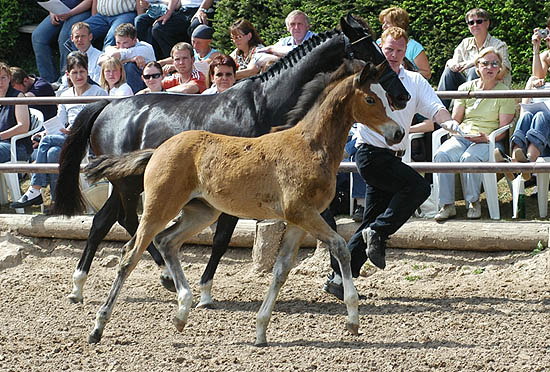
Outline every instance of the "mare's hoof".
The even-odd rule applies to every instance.
[[[83,297],[79,297],[73,294],[69,294],[67,297],[71,303],[75,303],[73,304],[79,303],[83,304]]]
[[[358,324],[354,324],[347,322],[346,324],[346,328],[351,334],[356,336],[359,335],[359,326]]]
[[[266,347],[268,346],[267,342],[263,341],[265,342],[255,342],[254,346],[257,347]]]
[[[176,317],[174,317],[172,321],[175,326],[177,330],[177,331],[182,332],[186,324],[186,322]]]
[[[215,309],[215,306],[213,302],[199,302],[196,306],[196,308],[211,309]]]
[[[164,288],[172,292],[176,292],[176,288],[173,281],[171,277],[161,275],[160,278],[161,283]]]
[[[89,335],[88,342],[90,344],[94,344],[98,343],[101,339],[102,335],[102,333],[96,330],[95,330]]]

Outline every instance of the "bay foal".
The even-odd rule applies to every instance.
[[[117,157],[103,155],[89,165],[88,176],[92,179],[125,177],[144,173],[145,202],[143,215],[136,234],[124,247],[124,253],[108,297],[97,313],[95,327],[89,337],[89,342],[94,343],[100,340],[124,281],[136,266],[146,248],[152,241],[162,255],[175,282],[179,306],[174,319],[177,330],[183,331],[192,303],[192,294],[183,272],[178,256],[179,249],[186,240],[214,222],[222,212],[255,219],[279,219],[287,222],[287,227],[281,242],[278,258],[274,266],[272,283],[257,315],[255,345],[266,345],[266,330],[279,291],[287,277],[301,242],[307,232],[328,245],[331,252],[339,262],[343,277],[344,299],[348,314],[346,326],[351,333],[357,334],[359,325],[358,298],[351,276],[350,257],[345,240],[331,229],[320,214],[329,204],[335,193],[336,177],[348,132],[354,121],[365,123],[384,136],[389,145],[400,142],[404,133],[400,126],[387,117],[386,109],[378,96],[385,93],[377,83],[383,66],[344,63],[335,73],[319,75],[305,87],[294,114],[304,119],[290,129],[254,138],[231,137],[202,131],[187,131],[168,140],[155,150],[143,150]],[[169,228],[165,226],[181,212],[181,218]]]

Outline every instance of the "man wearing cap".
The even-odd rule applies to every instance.
[[[200,71],[206,76],[208,73],[209,64],[214,58],[221,54],[218,50],[211,47],[212,40],[214,29],[201,23],[193,32],[190,40],[194,50],[194,65],[196,69]]]
[[[298,10],[294,10],[288,14],[285,20],[285,24],[287,29],[291,35],[280,39],[276,44],[264,48],[257,51],[271,54],[280,57],[285,56],[290,51],[316,34],[309,30],[310,26],[309,19],[305,12]]]

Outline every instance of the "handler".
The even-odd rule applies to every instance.
[[[377,267],[384,269],[386,265],[385,257],[386,241],[390,235],[396,232],[412,215],[417,208],[426,200],[430,193],[429,183],[419,174],[400,160],[405,148],[413,116],[418,113],[437,122],[446,129],[453,132],[457,131],[458,123],[452,119],[450,114],[427,81],[419,73],[405,70],[402,65],[405,55],[408,39],[406,32],[399,27],[390,27],[384,31],[381,37],[383,53],[388,61],[390,66],[398,75],[411,97],[404,109],[391,112],[389,116],[404,128],[405,136],[400,143],[388,146],[383,137],[363,124],[359,124],[356,159],[356,164],[360,174],[366,182],[365,205],[362,223],[347,245],[351,255],[351,267],[353,277],[358,277],[361,268],[368,258]],[[322,289],[343,301],[343,285],[337,260],[331,256],[331,264],[333,271]],[[385,107],[391,107],[384,94]]]

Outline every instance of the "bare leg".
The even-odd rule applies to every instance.
[[[305,231],[298,226],[289,224],[286,229],[281,244],[278,257],[273,269],[273,278],[269,289],[257,315],[256,326],[256,337],[255,346],[263,346],[267,345],[266,334],[267,327],[279,292],[282,286],[286,280],[293,263],[300,244],[305,235]]]
[[[188,315],[192,305],[192,293],[188,283],[183,272],[179,258],[179,251],[182,244],[191,237],[198,233],[211,224],[218,218],[220,212],[202,201],[196,199],[191,201],[183,208],[183,212],[179,219],[175,224],[163,231],[154,238],[154,242],[164,259],[168,269],[174,280],[176,288],[178,300],[178,309],[173,321],[178,331],[182,331],[187,321]]]

